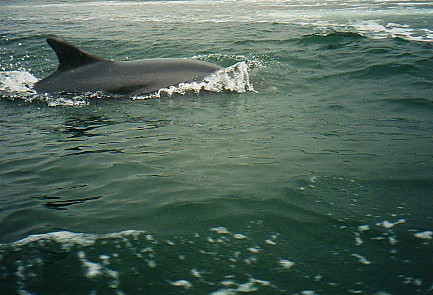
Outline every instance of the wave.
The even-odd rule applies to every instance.
[[[365,34],[371,37],[376,39],[393,38],[400,38],[406,40],[414,41],[418,41],[433,42],[433,30],[425,28],[420,29],[416,29],[406,24],[390,23],[383,24],[383,23],[369,20],[371,21],[364,21],[352,24],[356,30],[362,34]]]
[[[407,24],[400,24],[392,22],[388,22],[379,20],[367,20],[357,21],[355,22],[349,20],[345,22],[323,21],[315,21],[298,23],[303,27],[311,28],[319,32],[310,35],[312,40],[317,39],[322,39],[319,37],[354,39],[365,37],[375,40],[394,38],[410,41],[423,42],[433,42],[433,30],[428,28],[414,28]]]
[[[427,72],[426,69],[429,62],[417,63],[417,57],[410,55],[397,61],[390,60],[392,55],[383,54],[382,60],[377,61],[371,60],[365,65],[354,68],[349,65],[347,60],[336,61],[336,70],[314,77],[314,79],[334,79],[338,78],[370,81],[374,80],[379,81],[390,81],[390,83],[404,83],[409,87],[417,88],[419,94],[425,91],[429,91],[433,85],[431,79],[432,75]],[[333,46],[338,46],[334,44]]]
[[[235,1],[229,0],[213,1],[203,0],[199,1],[183,0],[177,1],[84,1],[69,3],[37,3],[29,5],[26,1],[20,4],[11,3],[2,7],[7,11],[21,9],[28,17],[25,21],[38,20],[41,13],[54,14],[62,21],[66,23],[72,23],[84,21],[97,23],[108,16],[110,21],[117,22],[120,29],[124,24],[159,23],[166,24],[170,23],[195,24],[214,23],[242,24],[287,24],[317,29],[324,28],[348,28],[372,38],[390,38],[398,37],[408,40],[427,42],[433,42],[433,31],[430,25],[431,15],[433,8],[431,1],[400,1],[396,0],[382,1],[359,1],[355,0],[339,1],[320,1],[314,0],[304,1],[282,0],[278,1],[260,0],[245,0]],[[97,14],[91,12],[97,7],[101,7],[105,13]],[[81,13],[58,14],[66,9],[72,11],[77,10]],[[400,25],[394,21],[405,19]],[[143,8],[147,13],[143,14]]]
[[[382,79],[390,77],[400,76],[405,75],[411,75],[415,76],[418,68],[414,65],[397,63],[398,62],[388,62],[390,63],[385,63],[369,65],[360,69],[351,72],[350,75],[355,78],[360,79]]]
[[[120,95],[115,95],[99,92],[91,92],[79,94],[39,94],[34,91],[33,86],[39,80],[28,71],[4,71],[0,73],[0,97],[11,100],[19,100],[30,103],[33,102],[45,102],[49,107],[64,106],[80,107],[89,105],[92,99],[105,98],[125,98]],[[152,94],[135,96],[131,99],[138,100],[166,97],[171,97],[176,94],[184,95],[188,93],[193,93],[197,94],[204,91],[218,93],[225,92],[242,93],[255,91],[251,81],[249,72],[250,68],[255,68],[259,67],[259,62],[251,62],[249,66],[244,60],[233,65],[223,69],[206,77],[201,81],[186,83],[182,83],[167,88],[163,88]],[[193,57],[199,59],[204,57]]]
[[[357,32],[351,31],[339,31],[328,29],[320,32],[303,36],[298,42],[303,45],[316,44],[320,44],[326,47],[324,49],[334,49],[342,47],[361,40],[365,38],[365,36]]]
[[[376,100],[379,102],[385,102],[390,104],[394,104],[402,107],[406,110],[408,107],[417,108],[421,110],[432,109],[433,107],[433,99],[429,98],[415,97],[412,97],[408,98],[396,98],[390,99]]]
[[[420,264],[426,270],[417,273],[417,277],[428,282],[411,285],[401,283],[407,279],[401,276],[401,271],[411,273],[409,266],[416,266],[419,258],[429,257],[427,249],[432,235],[430,229],[408,227],[409,220],[395,216],[367,218],[369,213],[361,221],[352,217],[336,219],[331,223],[301,219],[298,224],[274,217],[271,223],[261,220],[252,220],[241,226],[236,222],[224,221],[187,234],[162,235],[134,229],[101,234],[95,233],[74,232],[63,230],[28,236],[14,242],[0,244],[0,290],[6,294],[51,294],[68,293],[87,294],[92,293],[112,294],[149,293],[180,294],[189,293],[206,294],[238,294],[252,292],[260,294],[284,294],[288,292],[300,294],[316,294],[306,290],[320,289],[327,294],[343,293],[356,284],[363,290],[358,293],[380,294],[383,289],[392,291],[404,287],[404,293],[427,291],[430,286],[427,263]],[[379,262],[399,271],[389,271],[386,282],[391,281],[396,288],[367,279],[359,285],[359,278],[347,279],[347,272],[353,269]],[[313,177],[296,190],[316,204],[327,202],[314,194],[310,195],[307,191],[314,191],[319,180]],[[341,202],[357,203],[357,193],[348,198],[360,184],[351,182],[341,195]],[[419,247],[420,255],[401,269],[401,260],[406,258],[405,248]],[[369,277],[375,275],[377,271],[369,269],[367,273]],[[329,203],[330,208],[342,205]],[[331,181],[347,182],[339,178]],[[296,197],[292,200],[294,204],[300,200]],[[323,232],[324,236],[318,236],[316,232]],[[329,248],[317,248],[323,244]],[[366,251],[373,247],[376,251]],[[395,259],[394,255],[399,255],[399,260]],[[323,191],[322,196],[330,193]]]

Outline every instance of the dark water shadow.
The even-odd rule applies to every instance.
[[[62,200],[62,197],[56,196],[39,196],[41,197],[36,197],[36,199],[40,200],[45,207],[49,209],[60,210],[67,210],[69,206],[86,203],[86,202],[100,199],[103,196],[93,196],[81,198],[74,199],[70,199]]]

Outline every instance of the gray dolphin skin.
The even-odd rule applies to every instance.
[[[33,88],[39,93],[55,93],[62,92],[75,93],[100,91],[113,94],[136,95],[153,93],[162,88],[178,85],[180,83],[198,80],[223,68],[217,65],[207,62],[189,59],[175,58],[148,59],[133,61],[112,61],[91,54],[65,41],[48,37],[47,42],[55,52],[59,60],[59,66],[56,72],[36,83]]]

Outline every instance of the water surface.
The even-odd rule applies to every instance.
[[[247,292],[262,294],[431,294],[433,289],[432,263],[433,111],[433,7],[430,1],[242,1],[51,1],[3,1],[0,7],[0,113],[0,294],[96,293],[101,294],[235,294]],[[189,86],[162,91],[155,97],[113,97],[101,93],[77,95],[39,95],[31,92],[31,85],[57,68],[56,57],[44,40],[55,35],[105,58],[120,60],[161,57],[185,57],[209,61],[227,68],[228,76],[218,77],[210,89],[197,93]],[[226,87],[236,84],[231,92]]]

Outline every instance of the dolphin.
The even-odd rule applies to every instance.
[[[113,61],[96,56],[83,50],[72,44],[56,38],[48,38],[47,42],[55,52],[59,61],[58,70],[47,77],[35,83],[34,88],[37,93],[59,93],[64,92],[71,93],[94,92],[101,91],[107,93],[126,95],[137,95],[153,93],[162,88],[179,85],[179,83],[195,81],[223,68],[208,62],[182,58],[166,58],[146,59],[134,61]]]

